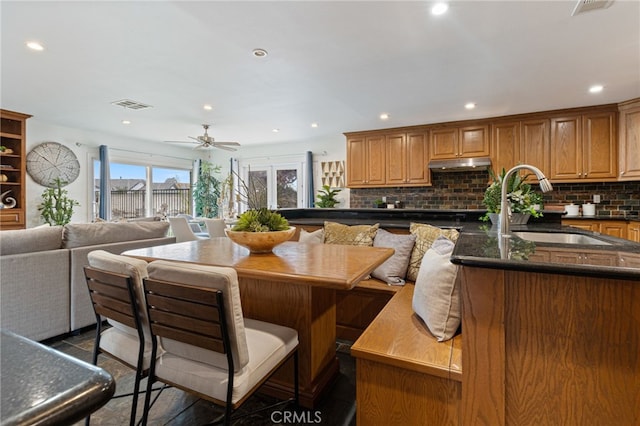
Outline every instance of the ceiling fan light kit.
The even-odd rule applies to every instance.
[[[236,151],[237,149],[232,147],[240,146],[240,143],[233,141],[217,141],[212,137],[208,135],[209,124],[203,124],[204,132],[203,136],[192,137],[194,136],[188,136],[196,142],[188,141],[166,141],[172,143],[195,143],[199,145],[193,149],[204,149],[212,147],[230,151]]]

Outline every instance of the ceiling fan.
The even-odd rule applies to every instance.
[[[218,142],[212,137],[208,135],[208,128],[211,126],[207,124],[203,124],[204,131],[204,135],[195,137],[188,136],[196,142],[188,141],[166,141],[173,143],[195,143],[199,145],[193,149],[204,149],[208,148],[213,147],[230,151],[236,151],[236,148],[232,148],[235,146],[240,146],[240,143],[233,141],[222,141]]]

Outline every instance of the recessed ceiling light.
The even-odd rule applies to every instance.
[[[203,109],[209,111],[213,109],[212,105],[206,104],[203,107]]]
[[[277,133],[281,130],[277,128],[274,128],[273,127],[272,132]]]
[[[436,16],[444,14],[448,9],[448,4],[443,2],[435,3],[431,10],[431,13]]]
[[[120,122],[124,125],[128,125],[131,124],[131,121],[129,120],[123,120]]]
[[[474,109],[476,106],[476,104],[472,102],[470,102],[465,104],[465,108],[469,110]]]
[[[26,43],[27,47],[33,50],[38,51],[42,51],[44,50],[44,46],[40,43],[36,41],[30,41]]]
[[[257,48],[252,51],[253,56],[260,58],[266,57],[268,54],[268,53],[265,49]]]
[[[311,122],[311,126],[312,128],[316,128],[318,127],[318,123],[314,123],[316,122],[312,123]]]
[[[594,85],[590,87],[589,90],[590,93],[599,93],[603,91],[603,86],[601,85]]]
[[[388,117],[390,117],[388,113],[383,113],[378,117],[382,120],[386,120],[390,118]]]

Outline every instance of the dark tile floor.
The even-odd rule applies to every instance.
[[[355,425],[355,361],[350,355],[350,342],[337,342],[337,352],[340,363],[340,375],[326,396],[315,410],[303,410],[296,415],[304,422],[290,423],[283,422],[283,411],[291,411],[293,407],[285,405],[273,408],[235,420],[232,424],[237,425],[258,426],[284,424],[307,424],[337,426],[348,426]],[[221,408],[209,402],[174,388],[170,388],[163,391],[150,412],[148,425],[202,425],[214,420],[223,412]],[[91,416],[91,424],[117,426],[128,424],[131,406],[131,396],[113,399]],[[89,330],[79,334],[48,342],[46,343],[56,349],[87,362],[91,360],[95,330]],[[116,394],[131,392],[133,385],[133,371],[108,357],[99,355],[98,365],[113,375],[116,381]],[[235,414],[240,415],[278,402],[278,399],[258,394],[253,395]],[[138,419],[142,414],[142,396],[138,405]],[[142,388],[146,387],[146,378],[142,383]],[[83,425],[84,421],[76,424]]]

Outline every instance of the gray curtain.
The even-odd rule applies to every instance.
[[[311,151],[306,151],[307,175],[306,179],[307,183],[307,207],[312,208],[314,207],[314,198],[315,196],[313,175],[314,177],[313,168],[313,155]]]
[[[99,192],[100,196],[99,203],[99,216],[101,219],[109,221],[111,218],[111,201],[110,170],[110,166],[108,148],[105,144],[99,147],[100,171],[100,183]]]

